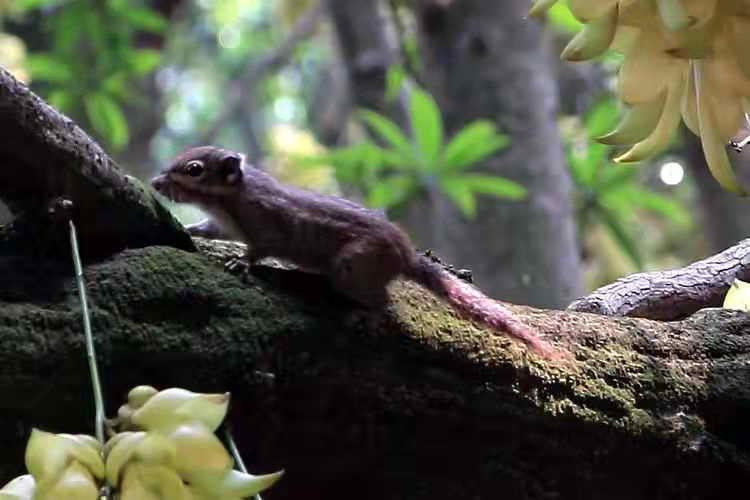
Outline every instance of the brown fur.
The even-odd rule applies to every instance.
[[[179,202],[196,204],[212,215],[225,234],[248,243],[248,260],[252,262],[265,257],[274,257],[287,260],[301,267],[327,276],[337,290],[362,304],[373,307],[382,307],[388,300],[386,287],[394,279],[401,276],[419,283],[451,304],[459,313],[509,334],[545,357],[557,357],[554,348],[516,320],[506,308],[417,254],[405,233],[378,212],[367,209],[345,199],[322,195],[281,184],[266,173],[245,164],[242,156],[232,151],[206,146],[188,150],[177,157],[163,173],[152,180],[152,185],[164,195]],[[206,231],[206,224],[200,224],[201,231]]]

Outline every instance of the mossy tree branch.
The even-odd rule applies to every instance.
[[[48,203],[57,197],[64,196],[74,202],[73,217],[82,239],[88,243],[82,250],[87,257],[102,257],[120,249],[160,244],[172,245],[184,249],[192,249],[192,241],[171,216],[137,180],[124,174],[103,149],[72,121],[52,108],[0,66],[0,121],[3,125],[0,146],[0,199],[8,205],[15,217],[14,223],[0,234],[0,254],[46,251],[45,256],[62,256],[69,261],[68,252],[61,252],[67,244],[66,226],[52,230],[47,214]]]
[[[750,317],[739,312],[710,310],[676,323],[514,307],[523,319],[555,343],[572,349],[577,359],[575,369],[557,367],[536,359],[505,337],[459,320],[432,296],[414,285],[398,282],[393,287],[393,302],[385,315],[359,310],[331,291],[321,278],[260,265],[247,284],[220,269],[231,244],[212,255],[206,242],[199,255],[161,246],[127,251],[87,268],[93,323],[111,413],[133,384],[179,385],[198,390],[231,390],[234,395],[232,420],[244,454],[257,472],[284,466],[289,471],[274,498],[296,498],[304,491],[321,498],[333,484],[342,495],[375,498],[374,490],[391,498],[406,494],[409,498],[488,497],[495,491],[520,491],[518,498],[538,498],[539,492],[557,492],[564,498],[598,498],[616,483],[625,498],[648,498],[648,487],[661,488],[664,498],[677,498],[685,487],[703,499],[740,482],[750,471],[747,420],[750,416]],[[88,430],[91,407],[74,281],[67,271],[39,267],[39,262],[20,257],[1,261],[5,280],[0,292],[0,396],[8,424],[2,438],[10,451],[4,465],[20,464],[22,439],[31,424],[62,431]],[[43,275],[45,286],[28,286]]]

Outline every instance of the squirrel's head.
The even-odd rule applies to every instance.
[[[211,200],[231,195],[238,191],[243,180],[243,168],[244,158],[241,154],[231,151],[210,146],[203,146],[189,149],[177,156],[167,168],[151,180],[152,187],[171,200],[182,203],[210,203]]]

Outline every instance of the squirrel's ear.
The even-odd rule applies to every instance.
[[[242,178],[242,157],[234,152],[233,154],[229,154],[222,158],[219,168],[219,174],[224,179],[227,184],[235,184]]]

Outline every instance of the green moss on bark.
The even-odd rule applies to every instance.
[[[323,495],[334,484],[337,493],[362,498],[490,498],[498,491],[517,492],[516,498],[540,498],[553,493],[563,498],[601,498],[615,486],[619,494],[608,498],[659,498],[644,493],[656,485],[663,498],[709,498],[749,471],[747,431],[733,420],[748,417],[748,393],[736,390],[748,374],[740,368],[749,348],[747,316],[723,311],[669,324],[633,319],[620,319],[511,306],[521,318],[555,344],[571,349],[578,359],[573,369],[540,360],[506,337],[461,320],[434,297],[412,283],[394,283],[392,303],[385,312],[363,311],[333,292],[321,278],[297,272],[258,266],[247,283],[221,269],[222,259],[240,248],[233,244],[216,247],[201,243],[202,254],[163,247],[129,250],[84,269],[110,415],[135,384],[177,385],[199,390],[230,390],[233,394],[232,419],[257,471],[285,467],[290,473],[275,498],[296,498],[304,492]],[[19,258],[0,260],[4,280],[0,293],[0,398],[12,423],[0,437],[10,455],[22,456],[22,437],[31,425],[68,432],[91,430],[92,413],[75,285],[69,270]],[[4,469],[9,475],[19,460],[8,459]]]

